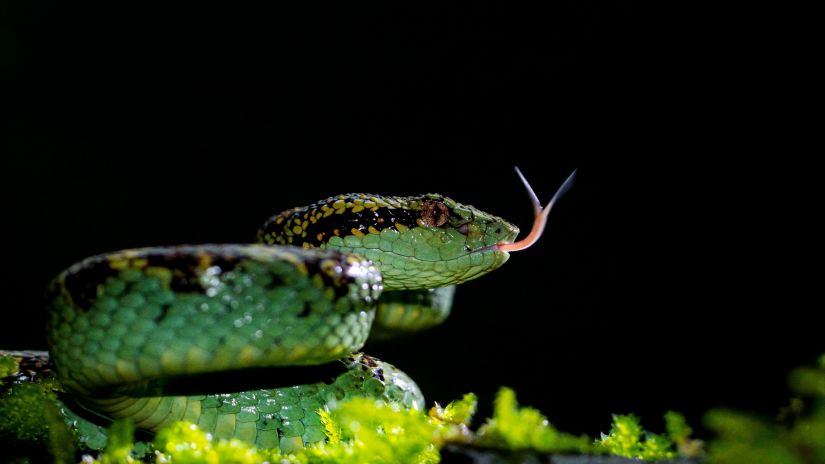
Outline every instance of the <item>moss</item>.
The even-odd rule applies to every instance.
[[[635,415],[614,415],[612,427],[609,433],[596,442],[596,449],[614,455],[645,460],[664,460],[676,458],[677,454],[674,448],[674,443],[670,436],[662,434],[657,434],[645,431],[641,426],[639,419]],[[685,431],[679,429],[680,433]]]
[[[91,435],[79,442],[83,448],[106,448],[95,460],[88,456],[84,461],[105,464],[137,462],[152,459],[157,463],[187,464],[229,462],[242,464],[264,462],[307,464],[379,463],[390,462],[432,464],[440,461],[439,449],[449,443],[509,451],[551,453],[609,453],[644,459],[662,459],[675,457],[674,444],[689,442],[690,429],[680,414],[667,413],[668,434],[658,435],[645,432],[633,416],[615,416],[611,433],[595,443],[586,436],[575,436],[560,432],[536,409],[519,406],[512,389],[502,388],[495,398],[493,416],[475,433],[468,427],[477,406],[477,397],[471,393],[443,407],[436,404],[428,414],[365,398],[354,398],[340,402],[334,409],[319,411],[328,441],[284,456],[277,450],[262,450],[239,440],[215,440],[191,423],[179,422],[159,432],[151,444],[134,441],[134,427],[128,421],[116,421],[107,430],[83,420],[66,410],[67,420],[80,430]],[[3,403],[16,417],[1,424],[28,424],[16,432],[16,439],[46,443],[52,451],[63,447],[62,457],[75,456],[70,444],[75,440],[63,423],[62,405],[44,384],[23,384],[14,388],[15,401]],[[54,420],[60,425],[63,435],[48,431]],[[91,429],[83,429],[84,424],[91,425]]]
[[[439,462],[440,458],[436,447],[433,442],[438,424],[419,411],[407,409],[366,398],[353,398],[339,404],[328,416],[329,422],[325,426],[331,441],[306,450],[302,454],[306,457],[308,462],[331,464],[356,462],[361,463],[376,463],[397,462],[426,464]]]
[[[437,435],[433,441],[438,445],[442,445],[445,443],[473,443],[475,436],[469,428],[470,422],[477,408],[477,399],[476,395],[472,393],[464,394],[463,399],[450,402],[446,407],[442,407],[437,403],[431,408],[428,415],[433,422],[438,426]]]
[[[0,398],[0,438],[10,445],[19,462],[50,459],[56,462],[75,462],[75,447],[93,454],[82,461],[103,464],[144,462],[187,464],[229,462],[245,464],[263,462],[306,464],[318,463],[327,464],[392,462],[430,464],[440,462],[440,448],[449,444],[501,450],[505,452],[552,453],[608,453],[644,459],[664,459],[673,457],[689,448],[691,431],[680,414],[669,412],[666,416],[667,434],[657,435],[644,431],[634,416],[615,416],[611,432],[595,443],[587,435],[576,436],[558,431],[538,410],[518,405],[514,390],[502,388],[495,397],[493,414],[476,433],[470,429],[470,422],[477,409],[477,397],[471,393],[443,407],[437,404],[427,413],[365,398],[354,398],[342,401],[330,410],[318,410],[328,441],[284,456],[279,450],[262,450],[239,440],[215,440],[191,423],[179,422],[159,432],[151,443],[134,440],[134,425],[127,421],[116,421],[106,429],[77,416],[56,397],[57,386],[52,380],[29,382],[9,377]],[[797,442],[801,447],[815,439],[825,421],[798,421]],[[818,392],[821,377],[818,372],[798,371],[799,391]],[[0,364],[6,374],[16,374],[17,364],[4,361]],[[722,414],[718,416],[722,422],[736,420]],[[103,449],[95,459],[93,452]]]
[[[67,427],[58,408],[55,392],[56,386],[52,381],[36,382],[15,381],[8,381],[0,395],[0,447],[8,448],[11,454],[22,456],[31,456],[34,460],[45,459],[48,455],[52,461],[57,463],[72,462],[75,454],[75,436]],[[16,374],[18,367],[16,360],[11,364],[8,360],[12,357],[2,356],[0,360],[6,378]]]
[[[0,355],[0,386],[4,385],[4,378],[11,376],[18,372],[18,363],[17,359],[11,356],[4,355]]]
[[[428,415],[442,423],[446,423],[458,425],[463,425],[468,426],[477,408],[477,396],[471,392],[463,396],[461,400],[452,401],[447,406],[442,408],[437,402]]]
[[[819,367],[805,367],[794,370],[788,380],[792,390],[798,397],[792,399],[788,407],[782,409],[775,418],[767,418],[747,413],[723,409],[709,411],[705,416],[704,421],[707,428],[715,432],[718,437],[709,443],[709,463],[724,464],[746,462],[757,464],[763,463],[782,464],[808,464],[825,462],[825,354],[819,358]]]
[[[666,432],[670,439],[675,444],[678,456],[689,457],[699,457],[703,455],[704,451],[704,443],[699,440],[691,438],[693,430],[687,423],[684,415],[674,411],[669,411],[664,415]]]
[[[216,464],[221,463],[254,464],[277,459],[280,454],[276,452],[272,453],[259,452],[255,447],[236,439],[214,441],[211,436],[199,430],[196,425],[186,422],[179,422],[158,433],[153,443],[157,449],[156,462],[161,463],[190,464]]]
[[[0,423],[0,435],[13,437],[21,441],[45,442],[48,437],[48,429],[47,424],[44,420],[45,411],[56,399],[52,393],[47,391],[39,385],[31,383],[27,384],[18,384],[11,387],[0,398],[0,415],[3,419]]]
[[[534,450],[547,453],[556,452],[567,452],[586,453],[593,450],[591,439],[585,435],[576,436],[560,432],[537,410],[527,407],[519,407],[514,391],[508,388],[501,388],[494,401],[494,408],[493,417],[484,424],[479,431],[476,443],[483,446],[512,450]]]

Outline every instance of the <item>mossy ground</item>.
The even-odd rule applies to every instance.
[[[89,440],[75,428],[66,426],[55,393],[60,387],[49,381],[28,383],[10,377],[17,365],[0,356],[0,372],[5,379],[0,387],[0,446],[11,454],[12,462],[37,462],[41,461],[114,463],[143,461],[161,463],[252,463],[271,462],[307,464],[316,463],[437,463],[441,459],[440,450],[447,445],[510,452],[532,452],[542,454],[606,454],[651,461],[669,460],[679,457],[699,457],[710,463],[758,463],[801,464],[825,462],[825,359],[823,355],[818,367],[797,369],[790,380],[796,399],[773,420],[732,411],[716,410],[706,414],[705,425],[718,436],[711,440],[704,456],[701,442],[691,438],[692,431],[679,413],[669,412],[665,415],[666,430],[660,435],[643,430],[638,418],[632,415],[614,415],[610,432],[595,440],[585,435],[576,436],[559,431],[538,410],[518,405],[513,390],[502,388],[495,399],[493,415],[475,431],[469,427],[478,399],[472,393],[443,407],[437,404],[426,413],[407,409],[364,398],[356,398],[342,402],[334,409],[320,411],[328,441],[286,456],[277,450],[259,449],[238,440],[214,440],[191,423],[179,422],[160,432],[149,442],[135,441],[135,430],[129,422],[116,422],[108,426],[105,450],[99,453],[89,450]]]

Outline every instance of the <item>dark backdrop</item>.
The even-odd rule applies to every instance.
[[[696,425],[703,410],[719,405],[771,413],[786,400],[784,377],[791,366],[813,360],[822,349],[819,327],[809,321],[822,302],[802,297],[815,280],[794,261],[814,251],[806,244],[814,211],[801,206],[815,188],[804,168],[725,159],[771,143],[769,132],[742,131],[740,124],[755,121],[744,98],[730,96],[706,79],[715,73],[726,80],[718,59],[697,63],[688,38],[671,33],[676,14],[649,10],[633,2],[568,1],[543,6],[335,7],[170,7],[155,9],[125,5],[98,7],[41,3],[32,11],[10,11],[2,53],[9,112],[1,186],[6,247],[2,255],[0,347],[44,348],[42,290],[59,270],[88,255],[129,247],[183,243],[250,242],[262,220],[283,209],[351,190],[402,195],[435,191],[507,218],[528,230],[532,210],[511,166],[519,165],[545,201],[572,169],[579,167],[579,180],[553,213],[545,236],[532,250],[515,254],[501,270],[460,287],[452,317],[438,329],[369,350],[401,367],[417,379],[429,401],[444,402],[470,390],[479,394],[484,415],[499,385],[515,387],[522,402],[538,407],[563,429],[595,435],[607,430],[611,412],[636,412],[655,428],[666,409],[682,410]]]

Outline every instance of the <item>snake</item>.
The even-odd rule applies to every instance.
[[[256,243],[164,246],[122,250],[86,258],[62,271],[48,286],[48,348],[58,382],[73,401],[73,409],[91,417],[108,420],[127,419],[151,434],[177,421],[189,421],[216,438],[236,438],[261,447],[289,452],[327,439],[319,412],[348,398],[364,396],[415,409],[424,409],[424,397],[415,382],[396,366],[359,352],[369,337],[391,338],[441,324],[450,312],[455,286],[490,272],[508,261],[509,253],[530,247],[542,234],[553,203],[572,185],[575,170],[544,208],[520,171],[516,170],[531,197],[535,218],[530,234],[517,242],[518,228],[506,220],[438,194],[399,197],[368,194],[343,194],[281,212],[268,219],[258,231]]]

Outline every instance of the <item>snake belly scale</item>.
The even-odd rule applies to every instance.
[[[217,438],[236,437],[263,447],[288,451],[326,439],[317,411],[351,396],[369,396],[415,408],[423,408],[422,392],[406,374],[387,363],[357,352],[373,330],[387,337],[437,324],[448,315],[455,285],[477,277],[505,263],[519,229],[502,219],[434,193],[410,198],[349,193],[275,215],[258,231],[259,244],[178,246],[126,250],[87,258],[64,271],[49,285],[49,350],[59,381],[80,407],[107,419],[128,419],[150,433],[178,420],[189,420]],[[292,385],[294,366],[335,366],[308,376],[309,383]]]

